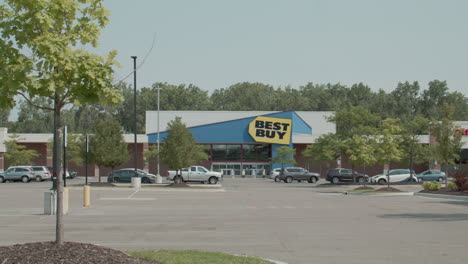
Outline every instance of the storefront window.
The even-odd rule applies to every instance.
[[[271,145],[267,144],[247,144],[243,145],[243,160],[246,161],[268,161],[270,156]]]
[[[212,146],[212,160],[215,161],[220,161],[225,160],[226,152],[226,145],[214,144]]]
[[[215,161],[269,161],[271,150],[271,145],[267,144],[211,144],[211,155],[210,160]],[[208,149],[210,145],[206,145]],[[209,151],[206,153],[210,153]]]

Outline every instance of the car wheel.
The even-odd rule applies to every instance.
[[[174,179],[174,183],[178,184],[182,183],[182,178],[180,176],[176,176]]]
[[[439,177],[438,180],[438,182],[443,182],[444,179],[441,177]]]
[[[120,181],[121,180],[117,177],[113,178],[113,180],[114,183],[119,183]]]
[[[5,180],[3,176],[0,176],[0,183],[6,182],[5,181]]]
[[[26,183],[30,181],[29,177],[27,176],[22,176],[21,180],[22,180],[23,183]]]
[[[422,178],[418,178],[418,182],[422,183],[423,181],[423,179]]]
[[[385,184],[386,182],[386,180],[385,179],[382,179],[378,180],[378,183],[381,184]]]
[[[358,183],[363,184],[365,181],[364,177],[360,177],[357,179]]]
[[[285,180],[286,183],[292,183],[293,179],[293,178],[289,176],[289,178],[288,176]]]
[[[275,182],[280,182],[279,176],[276,176],[274,179]]]
[[[35,178],[36,182],[41,182],[42,180],[41,176],[38,176]]]
[[[142,178],[142,183],[150,183],[150,182],[149,178],[145,177]]]
[[[208,181],[210,185],[211,184],[216,184],[218,181],[219,180],[215,177],[210,177]]]
[[[337,177],[333,177],[332,180],[333,185],[334,184],[338,184],[339,182],[339,178]]]
[[[317,182],[317,178],[313,176],[309,178],[311,179],[308,180],[309,183],[313,183]]]

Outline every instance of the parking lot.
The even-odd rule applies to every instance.
[[[317,183],[277,183],[268,179],[227,179],[221,182],[223,189],[184,189],[146,188],[136,191],[130,188],[91,188],[91,208],[82,208],[82,187],[72,187],[70,191],[70,213],[64,217],[65,240],[98,244],[119,249],[193,249],[251,255],[292,263],[466,263],[466,249],[468,245],[465,232],[468,227],[468,202],[408,196],[393,196],[387,197],[342,195],[342,191],[352,189],[352,186],[323,184],[323,179]],[[55,239],[55,216],[43,215],[43,195],[50,188],[51,182],[0,183],[0,245],[6,245],[36,241],[49,241]],[[397,186],[405,191],[420,191],[420,185]],[[84,178],[68,180],[68,184],[84,183]]]

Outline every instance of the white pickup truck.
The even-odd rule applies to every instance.
[[[221,172],[210,171],[205,168],[201,166],[191,166],[189,169],[185,168],[176,172],[175,170],[169,170],[168,173],[167,180],[174,181],[175,183],[188,182],[200,182],[204,183],[207,182],[210,184],[215,184],[219,181],[221,181],[223,176]]]

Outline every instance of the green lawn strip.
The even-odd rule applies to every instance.
[[[156,261],[162,264],[221,264],[219,263],[228,264],[272,264],[272,262],[257,258],[253,257],[237,256],[232,255],[224,253],[216,252],[208,252],[188,250],[162,250],[158,251],[127,251],[127,253],[133,256],[147,259]]]
[[[182,189],[220,189],[223,187],[217,186],[212,186],[214,187],[209,186],[203,187],[205,186],[193,186],[193,185],[189,187],[170,187],[166,185],[142,185],[143,188],[165,188]]]

